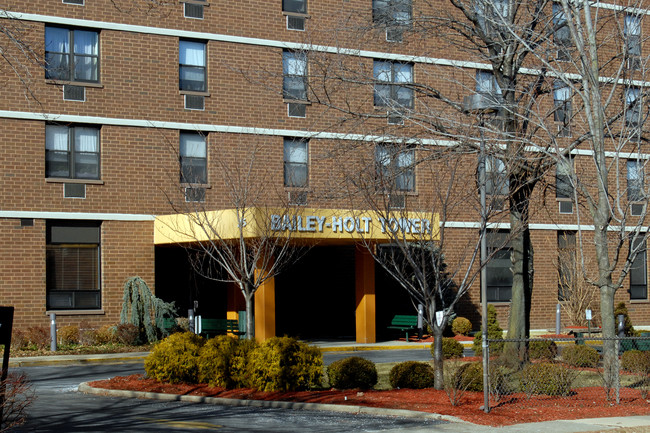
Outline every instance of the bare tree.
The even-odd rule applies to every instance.
[[[269,169],[262,155],[262,148],[254,147],[247,150],[239,160],[221,159],[217,160],[217,171],[222,176],[217,183],[222,210],[208,210],[203,199],[205,192],[202,184],[197,183],[205,168],[189,163],[182,166],[182,191],[168,195],[170,205],[177,215],[159,217],[172,238],[174,238],[188,250],[192,267],[199,275],[216,282],[234,283],[240,288],[246,304],[246,338],[254,338],[254,297],[258,288],[293,263],[307,250],[308,246],[293,237],[294,230],[285,230],[295,222],[300,209],[287,203],[286,194],[273,188],[274,182],[269,181],[269,173],[278,171]]]

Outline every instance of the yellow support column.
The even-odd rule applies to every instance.
[[[356,343],[376,343],[376,320],[375,297],[375,263],[373,257],[366,248],[358,247],[355,252],[355,267],[356,319]]]
[[[255,319],[255,337],[258,342],[264,341],[275,336],[275,289],[274,278],[269,278],[259,287],[255,293],[254,299]]]

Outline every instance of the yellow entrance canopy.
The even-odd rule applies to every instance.
[[[437,240],[439,236],[439,223],[438,214],[428,212],[379,212],[332,209],[312,209],[308,208],[290,209],[256,208],[230,209],[157,216],[154,225],[154,243],[158,245],[162,244],[199,242],[213,239],[232,240],[242,238],[279,237],[288,237],[299,240],[362,240],[390,242],[396,238],[410,240]]]

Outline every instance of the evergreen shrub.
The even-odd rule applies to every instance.
[[[434,371],[431,365],[423,362],[411,361],[406,361],[396,365],[390,370],[389,377],[389,382],[393,388],[398,388],[419,389],[434,387]]]
[[[466,318],[462,317],[456,317],[452,322],[452,330],[455,335],[461,335],[465,336],[469,335],[472,329],[472,325],[470,321]]]
[[[222,335],[208,340],[201,350],[198,361],[199,365],[199,370],[198,381],[202,383],[208,383],[211,385],[231,389],[245,386],[245,382],[248,354],[255,346],[255,344],[250,344],[248,340],[240,340],[230,336]],[[238,359],[244,357],[243,361]]]
[[[558,351],[557,346],[555,342],[551,340],[534,340],[529,343],[529,355],[530,359],[539,360],[551,360],[555,358]]]
[[[317,347],[311,346],[289,337],[273,337],[262,343],[250,353],[248,368],[251,386],[261,391],[291,391],[308,389],[321,386],[323,365],[322,354]]]
[[[497,315],[496,308],[490,303],[487,308],[487,321],[488,333],[487,335],[489,340],[503,340],[503,330],[500,326],[497,320]],[[477,332],[474,339],[472,348],[476,356],[482,356],[482,333],[483,329],[481,327],[481,331]],[[498,355],[502,353],[504,344],[501,342],[490,342],[489,345],[490,355]]]
[[[483,392],[483,368],[481,362],[473,362],[460,365],[454,373],[452,380],[451,386],[455,389],[461,390]]]
[[[378,374],[375,365],[372,361],[360,357],[354,356],[333,362],[327,369],[327,373],[330,386],[337,389],[371,389],[377,384],[378,378]]]
[[[570,345],[565,347],[564,347],[561,353],[562,360],[566,363],[574,367],[597,367],[600,357],[600,356],[595,348],[584,345]]]
[[[155,379],[162,382],[175,383],[185,382],[190,383],[197,383],[199,372],[199,358],[202,346],[205,344],[205,338],[189,332],[173,334],[156,344],[151,352],[145,360],[144,366],[147,377]]]
[[[442,350],[443,358],[446,359],[459,358],[463,357],[463,352],[464,348],[462,344],[453,338],[446,338],[446,337],[442,339]],[[432,343],[431,348],[431,352],[432,356],[436,356],[434,353],[435,349],[434,347],[435,343]]]
[[[554,396],[568,396],[571,390],[571,385],[575,377],[575,371],[565,368],[563,365],[544,362],[542,363],[535,363],[526,365],[522,371],[520,379],[520,390],[528,395],[540,394]]]
[[[623,353],[621,357],[621,367],[625,370],[634,373],[642,374],[646,374],[650,373],[650,352],[637,350],[630,350]]]

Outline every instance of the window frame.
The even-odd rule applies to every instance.
[[[208,185],[208,139],[207,135],[198,132],[190,131],[179,131],[179,177],[181,185]],[[204,156],[190,156],[184,155],[185,152],[183,151],[184,145],[183,137],[188,137],[201,138]],[[203,161],[200,167],[201,172],[197,175],[191,172],[187,173],[184,171],[199,166],[199,165],[195,163]],[[200,175],[201,178],[197,179]]]
[[[306,16],[308,12],[308,0],[282,0],[282,9],[283,13],[288,14],[293,14],[301,16]],[[297,4],[302,3],[303,5],[302,10],[291,10],[287,7],[289,3],[293,3]]]
[[[373,89],[373,103],[375,107],[382,107],[413,108],[414,104],[414,93],[413,89],[407,86],[414,84],[414,64],[407,62],[400,62],[374,59],[373,64],[373,77],[375,82]],[[407,104],[401,103],[407,99],[405,98],[400,99],[399,92],[403,91],[409,94]],[[408,81],[399,81],[400,75],[406,73],[410,76]],[[383,79],[387,71],[390,75],[387,80]],[[382,70],[380,70],[381,65],[389,67]],[[380,96],[388,93],[388,97]],[[400,71],[395,67],[400,65]],[[401,68],[405,68],[408,70],[401,70]]]
[[[308,85],[308,66],[307,57],[304,52],[298,52],[291,50],[283,50],[282,56],[283,78],[282,91],[283,99],[292,102],[301,101],[308,102],[308,97],[307,93]],[[293,94],[297,91],[301,93],[299,95]],[[296,83],[301,85],[296,87]]]
[[[49,179],[72,179],[86,181],[95,181],[101,179],[101,129],[95,126],[78,124],[68,125],[45,124],[45,177]],[[77,147],[82,145],[78,142],[77,129],[94,130],[96,133],[96,152],[77,150]],[[49,149],[57,144],[49,142],[50,137],[49,130],[54,128],[65,128],[67,136],[67,148],[65,151],[61,149]],[[56,153],[65,153],[68,174],[67,176],[57,175],[53,175],[50,166]],[[77,167],[81,165],[83,159],[88,159],[89,156],[96,158],[96,176],[82,176],[78,175]]]
[[[179,91],[182,93],[187,93],[200,94],[204,95],[208,93],[208,73],[207,69],[208,61],[208,45],[206,41],[190,39],[184,39],[182,37],[179,41],[178,59],[179,85]],[[203,45],[203,57],[202,61],[203,65],[190,63],[181,63],[183,56],[183,44]],[[191,83],[198,83],[201,81],[194,81],[190,82],[183,79],[183,70],[191,70],[202,71],[203,78],[202,85],[202,89],[191,88]],[[186,89],[184,86],[184,82],[187,87]],[[186,50],[190,48],[189,45]]]
[[[46,220],[46,310],[50,311],[69,310],[101,310],[102,306],[101,237],[101,222],[95,221],[80,221]],[[56,305],[53,299],[55,295],[68,296],[68,306]],[[94,295],[93,305],[81,305],[84,295]],[[87,267],[78,267],[85,263]],[[68,255],[72,260],[65,260]]]
[[[505,164],[502,160],[492,155],[487,155],[485,159],[486,189],[486,193],[488,196],[499,197],[508,196],[509,192],[509,181]],[[495,165],[497,169],[494,171]]]
[[[283,144],[283,172],[284,186],[287,188],[309,188],[309,141],[305,139],[289,138],[285,138]],[[300,153],[304,154],[304,160],[297,161],[293,160],[295,156],[295,150],[289,149],[293,144],[300,147],[298,154]],[[297,172],[301,173],[296,176],[290,174]],[[298,181],[304,177],[304,182]]]
[[[506,230],[489,230],[485,233],[489,259],[486,265],[486,292],[487,302],[511,302],[512,298],[512,291],[513,277],[511,269],[511,249],[509,237],[510,233]],[[506,279],[509,284],[490,284],[495,281],[490,275],[490,270],[504,270],[507,269],[510,273]],[[497,264],[494,260],[498,260]]]
[[[372,0],[372,17],[373,23],[382,25],[388,27],[393,27],[410,28],[412,25],[412,19],[413,15],[412,8],[412,0]],[[399,18],[398,14],[403,14],[409,16],[406,18]]]
[[[375,173],[380,189],[388,191],[396,191],[402,193],[415,193],[416,189],[416,179],[415,148],[411,146],[402,146],[390,143],[380,143],[375,146],[374,157],[376,169]],[[388,184],[389,188],[385,188]]]
[[[45,50],[44,54],[46,63],[45,70],[45,79],[59,82],[68,82],[80,85],[89,84],[99,84],[101,79],[100,70],[100,31],[82,28],[46,25],[44,30]],[[94,46],[95,54],[79,53],[75,53],[75,34],[83,32],[94,35],[95,42]],[[54,43],[54,40],[48,41],[48,31],[67,31],[66,41],[68,50],[56,51],[47,48]],[[77,66],[82,64],[77,58],[85,58],[94,59],[95,65],[89,68],[91,77],[94,73],[96,79],[89,79],[77,78]],[[50,56],[61,56],[67,58],[66,67],[49,68],[51,60]]]
[[[631,262],[628,274],[629,280],[629,292],[631,301],[645,301],[648,299],[647,270],[647,241],[644,233],[639,233],[636,238],[631,238],[629,245],[630,251],[633,249],[634,245],[643,242],[644,246],[638,251],[635,259]],[[639,279],[640,283],[634,283],[637,278]]]

